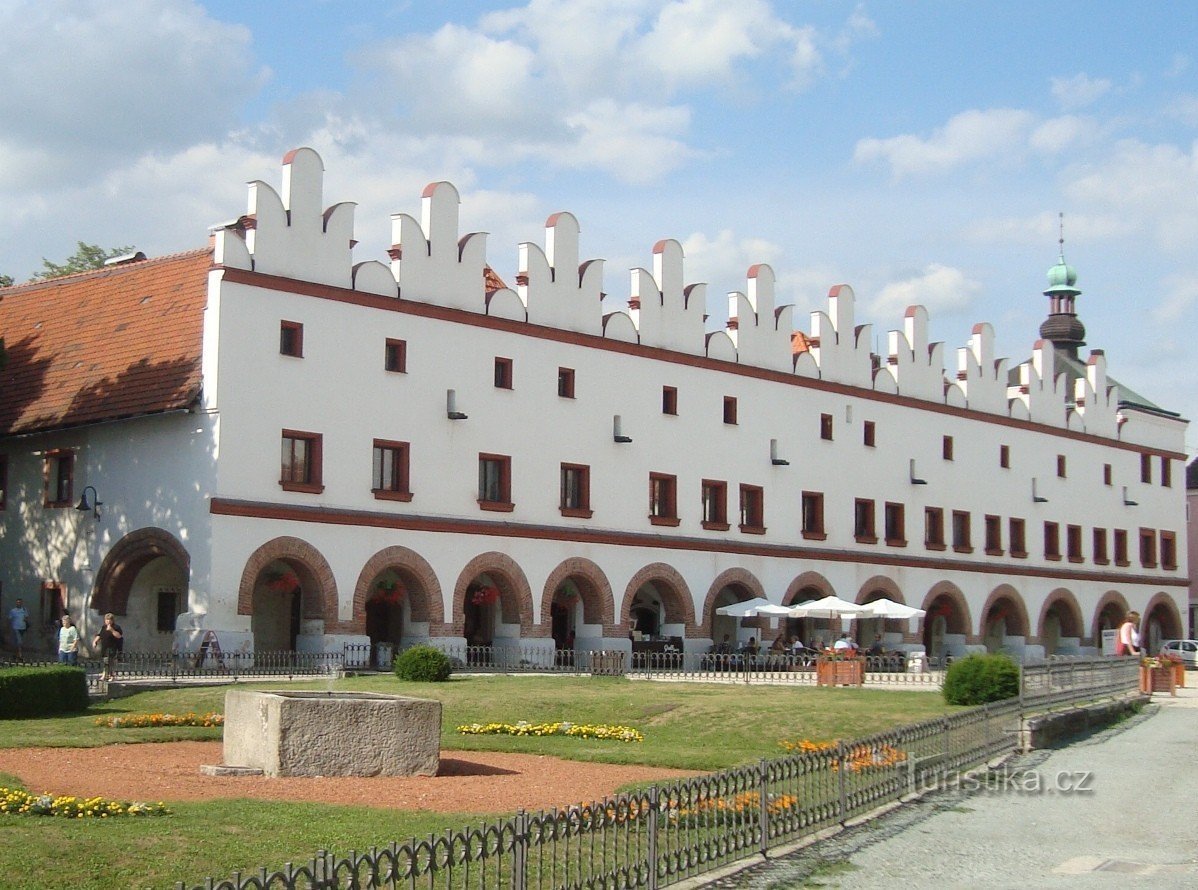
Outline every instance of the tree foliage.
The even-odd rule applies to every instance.
[[[55,263],[43,257],[44,270],[33,275],[31,280],[45,280],[79,272],[102,268],[106,260],[131,253],[135,249],[131,246],[124,246],[105,249],[100,246],[79,241],[76,252],[61,263]]]
[[[14,279],[8,275],[0,274],[0,287],[8,287],[14,285]]]

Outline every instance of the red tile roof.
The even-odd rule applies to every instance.
[[[8,362],[0,374],[0,435],[28,433],[162,412],[191,406],[200,392],[203,313],[207,295],[207,276],[213,253],[209,248],[0,289],[0,333],[5,339]]]

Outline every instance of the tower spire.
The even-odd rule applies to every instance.
[[[1041,338],[1053,343],[1054,347],[1076,359],[1079,347],[1084,345],[1085,327],[1076,315],[1075,300],[1082,292],[1076,288],[1077,275],[1076,270],[1066,263],[1064,256],[1064,242],[1063,211],[1058,216],[1059,232],[1058,237],[1059,261],[1047,273],[1049,288],[1043,292],[1049,299],[1049,315],[1040,327]]]

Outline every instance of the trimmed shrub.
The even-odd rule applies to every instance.
[[[948,668],[942,690],[947,703],[955,705],[976,705],[1009,699],[1019,695],[1019,668],[1009,656],[997,653],[983,655],[978,653],[955,661]]]
[[[399,679],[420,682],[441,682],[447,680],[451,673],[452,665],[450,658],[440,650],[428,645],[419,645],[408,649],[394,659],[394,672]]]
[[[90,706],[85,671],[80,668],[63,665],[50,667],[8,668],[0,671],[0,719],[25,718],[84,711]]]

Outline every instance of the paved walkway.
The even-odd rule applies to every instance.
[[[1164,887],[1198,887],[1198,689],[1191,686],[1172,698],[1157,693],[1142,714],[1062,748],[1025,755],[1006,765],[977,791],[951,790],[935,794],[866,825],[855,827],[819,845],[715,883],[712,887],[773,889],[810,887],[892,890],[899,887],[1088,888],[1154,884]],[[1186,679],[1198,686],[1198,675],[1190,671]]]

